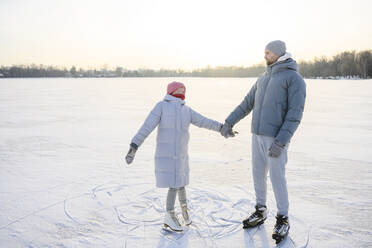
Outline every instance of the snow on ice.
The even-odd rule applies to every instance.
[[[171,233],[162,229],[166,190],[155,188],[153,157],[155,145],[155,134],[151,135],[140,148],[133,164],[128,166],[123,162],[130,141],[155,103],[163,98],[169,78],[73,79],[0,79],[0,247],[251,247],[276,247],[271,235],[275,220],[276,208],[271,186],[268,179],[268,218],[263,226],[243,231],[241,221],[253,210],[255,202],[251,172],[251,148],[250,117],[245,118],[235,127],[239,133],[236,138],[225,139],[217,133],[194,127],[190,128],[190,185],[186,187],[193,224],[183,233]],[[290,235],[277,247],[372,247],[372,232],[370,226],[372,219],[372,80],[307,80],[307,99],[303,121],[290,145],[287,174],[290,202]],[[206,116],[222,122],[246,94],[254,82],[255,78],[179,78],[187,87],[186,103]]]

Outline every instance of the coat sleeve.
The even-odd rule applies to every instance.
[[[155,128],[159,123],[160,122],[161,114],[161,102],[159,102],[152,110],[137,133],[134,137],[131,142],[136,144],[136,145],[140,146],[148,136]]]
[[[288,88],[288,110],[285,116],[285,120],[278,133],[276,137],[277,141],[284,145],[288,143],[292,137],[299,125],[301,121],[303,114],[306,96],[306,85],[302,77],[298,76],[290,81],[290,84]]]
[[[225,121],[231,125],[233,126],[242,119],[250,113],[254,106],[255,96],[255,95],[257,88],[257,84],[258,80],[257,80],[243,100],[235,109],[226,119]]]
[[[219,132],[222,126],[222,124],[214,120],[209,119],[207,118],[195,111],[190,108],[191,116],[191,123],[201,128],[205,128],[211,130],[213,130]]]

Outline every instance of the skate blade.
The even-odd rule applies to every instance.
[[[180,233],[184,231],[185,230],[177,230],[172,228],[168,225],[167,224],[163,224],[163,229],[167,231]]]
[[[287,235],[288,237],[290,227],[289,227],[285,235],[282,236],[275,232],[272,234],[272,238],[276,241],[276,244],[278,244],[285,239],[286,239]]]
[[[192,221],[188,222],[190,223],[185,223],[187,222],[183,223],[187,226],[190,226],[192,223]]]
[[[282,236],[281,236],[278,234],[273,234],[272,237],[275,241],[277,245],[283,241],[284,240],[285,240],[288,235],[288,232],[286,235]]]

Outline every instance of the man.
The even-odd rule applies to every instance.
[[[302,77],[297,71],[297,64],[286,51],[286,44],[278,39],[267,44],[265,48],[265,58],[267,66],[266,72],[261,76],[258,79],[244,99],[227,118],[221,130],[221,134],[226,138],[234,136],[232,128],[236,123],[246,116],[253,110],[252,123],[252,169],[256,199],[255,212],[243,221],[243,228],[249,228],[259,226],[265,222],[267,215],[266,200],[267,188],[267,184],[266,180],[268,171],[270,171],[270,177],[274,192],[278,212],[276,218],[276,222],[272,236],[278,244],[283,238],[287,236],[289,230],[288,211],[289,206],[286,180],[285,175],[285,168],[287,161],[287,152],[290,140],[300,123],[304,108],[306,93],[306,86]]]

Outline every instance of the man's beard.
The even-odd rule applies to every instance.
[[[268,66],[274,63],[274,61],[268,61],[267,59],[266,64]]]

